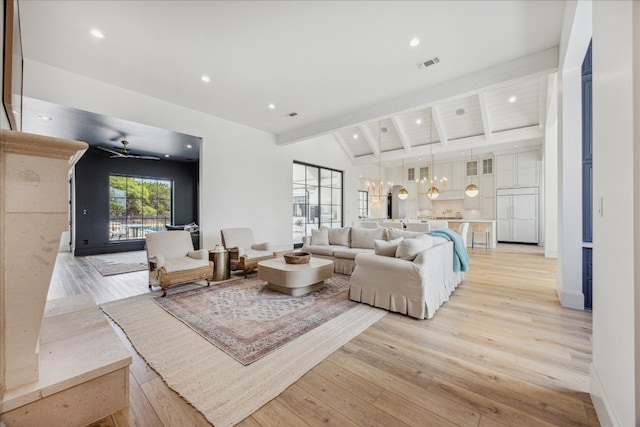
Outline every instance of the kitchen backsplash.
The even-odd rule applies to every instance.
[[[432,209],[428,210],[422,210],[419,212],[420,216],[439,216],[437,217],[446,216],[455,217],[458,212],[462,215],[464,219],[480,219],[481,217],[480,210],[474,210],[464,209],[464,200],[434,200],[432,203]]]

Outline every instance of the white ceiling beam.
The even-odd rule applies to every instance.
[[[447,147],[437,144],[433,145],[433,154],[439,156],[447,156],[453,158],[462,158],[461,152],[472,148],[474,151],[474,155],[503,151],[512,150],[514,142],[518,142],[519,145],[523,146],[527,144],[536,145],[540,145],[544,136],[544,130],[537,125],[527,127],[502,131],[493,133],[491,144],[485,144],[485,135],[480,135],[452,140]],[[409,162],[416,161],[418,157],[427,158],[430,152],[429,145],[414,147],[411,154],[411,158],[407,158],[405,151],[401,149],[385,152],[380,155],[380,161],[385,162],[404,159],[405,162]],[[378,161],[378,156],[367,155],[365,156],[357,156],[353,165],[364,165],[374,163]]]
[[[484,132],[486,142],[490,142],[492,138],[492,132],[490,119],[489,114],[487,101],[485,92],[481,92],[478,94],[478,98],[481,114]]]
[[[546,111],[546,120],[545,122],[546,126],[554,126],[557,121],[557,73],[553,73],[547,77],[547,88]]]
[[[547,95],[548,85],[548,81],[547,76],[540,76],[539,81],[539,124],[540,128],[544,128],[546,123],[546,115],[548,102]]]
[[[444,126],[442,122],[440,110],[438,106],[432,106],[431,111],[431,116],[433,119],[433,123],[435,126],[441,145],[445,148],[448,144],[448,140]]]
[[[358,128],[363,135],[365,139],[365,140],[371,149],[373,153],[373,154],[377,156],[379,152],[379,148],[376,142],[376,141],[370,131],[369,127],[363,124],[362,124],[358,126]]]
[[[406,152],[410,153],[412,149],[412,146],[410,142],[402,125],[401,124],[398,116],[392,116],[391,119],[392,123],[396,130],[396,132]]]
[[[559,56],[558,48],[555,47],[465,75],[434,86],[393,99],[337,116],[325,121],[314,123],[281,133],[276,136],[276,144],[283,145],[293,143],[331,133],[337,130],[350,127],[357,123],[365,123],[369,121],[391,116],[402,112],[424,107],[452,98],[471,95],[482,89],[527,76],[538,74],[545,75],[557,69]]]
[[[348,145],[342,136],[337,132],[333,134],[337,141],[344,151],[346,155],[350,158],[352,163],[355,163],[355,156],[351,149],[348,146]]]

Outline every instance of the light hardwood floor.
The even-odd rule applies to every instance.
[[[591,313],[561,308],[556,296],[555,285],[556,261],[544,258],[539,248],[533,246],[500,244],[496,250],[470,249],[472,265],[463,282],[432,319],[421,321],[390,313],[327,358],[281,394],[242,422],[240,426],[299,426],[304,425],[369,426],[584,426],[599,425],[588,391],[588,370],[591,359]],[[197,411],[168,388],[162,380],[136,353],[118,327],[114,326],[133,355],[130,379],[130,407],[97,422],[92,426],[208,426],[208,422]],[[147,292],[147,274],[142,272],[103,277],[83,258],[60,253],[48,297],[53,298],[87,292],[99,303]]]

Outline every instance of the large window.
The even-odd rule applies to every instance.
[[[369,218],[369,195],[368,191],[364,191],[358,190],[358,218]]]
[[[335,228],[343,226],[343,172],[312,165],[294,162],[293,167],[293,187],[292,191],[293,211],[293,244],[300,244],[303,236],[311,235],[311,229],[317,229],[321,226]]]
[[[110,235],[110,240],[143,239],[147,233],[164,230],[166,224],[172,224],[172,204],[173,186],[172,181],[154,178],[146,178],[117,175],[109,175]]]

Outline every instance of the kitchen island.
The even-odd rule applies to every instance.
[[[496,222],[495,220],[454,218],[440,217],[436,217],[435,219],[423,218],[410,219],[409,222],[418,222],[431,224],[431,230],[442,227],[448,228],[450,224],[458,224],[467,222],[470,224],[467,236],[467,246],[471,246],[472,237],[473,224],[483,224],[487,225],[489,234],[489,248],[495,248],[497,243]],[[482,233],[478,233],[475,240],[477,245],[481,247],[485,247],[485,240],[486,236]]]

